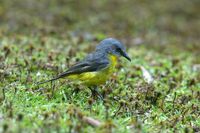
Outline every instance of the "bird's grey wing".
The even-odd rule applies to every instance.
[[[109,61],[106,57],[105,54],[101,53],[94,52],[96,53],[92,53],[87,56],[84,60],[76,64],[70,68],[65,72],[60,74],[60,75],[65,76],[67,76],[71,74],[78,74],[86,72],[91,72],[100,70],[105,68],[109,65]]]
[[[95,54],[91,54],[85,58],[86,59],[76,64],[70,68],[66,71],[60,74],[56,77],[46,81],[40,82],[37,84],[42,84],[48,82],[56,80],[60,78],[61,78],[74,74],[80,74],[86,72],[92,72],[105,69],[106,68],[109,66],[109,61],[104,55],[97,53],[98,54],[94,53]]]
[[[91,60],[89,61],[85,61],[78,63],[67,70],[67,71],[60,74],[59,77],[63,77],[73,74],[80,74],[86,72],[92,72],[104,69],[108,67],[109,63],[109,61],[105,60],[95,60],[91,61]]]

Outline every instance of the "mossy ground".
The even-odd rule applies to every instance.
[[[199,12],[198,1],[190,1],[184,0],[171,2],[157,1],[110,1],[92,2],[88,0],[84,2],[62,1],[42,1],[38,2],[29,0],[16,0],[15,2],[5,1],[1,1],[0,8],[0,17],[2,20],[0,24],[0,116],[0,132],[6,131],[7,132],[141,132],[196,132],[200,131],[200,68],[199,21],[198,16]],[[63,79],[55,82],[37,86],[36,82],[48,79],[62,72],[82,58],[88,53],[92,51],[99,41],[107,37],[114,37],[122,41],[127,47],[128,52],[132,59],[131,63],[124,60],[120,59],[117,70],[106,85],[99,86],[100,92],[105,96],[105,104],[99,99],[95,100],[91,99],[91,93],[88,88],[79,84]],[[102,123],[100,127],[93,127],[82,119],[86,116],[97,120]],[[153,83],[148,84],[144,79],[141,67],[149,71],[154,80]]]

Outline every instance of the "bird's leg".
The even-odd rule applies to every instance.
[[[103,102],[104,99],[102,95],[98,90],[98,88],[99,87],[95,86],[94,89],[96,93]]]
[[[77,87],[78,88],[73,89],[72,94],[76,94],[75,95],[79,93],[80,91],[81,90]]]
[[[93,99],[95,99],[97,94],[96,93],[95,89],[93,88],[95,87],[89,87],[89,89],[90,89],[92,94],[91,95]]]
[[[103,99],[103,97],[98,90],[98,87],[96,86],[92,86],[94,87],[89,87],[89,89],[90,89],[92,93],[92,98],[93,96],[94,100],[97,95],[102,101]]]

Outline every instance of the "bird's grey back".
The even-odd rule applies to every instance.
[[[95,51],[95,52],[88,54],[84,60],[82,61],[85,62],[90,62],[98,64],[109,64],[109,60],[107,56],[107,53],[106,53],[102,51]]]

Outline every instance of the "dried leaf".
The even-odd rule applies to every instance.
[[[193,71],[196,71],[194,72],[200,71],[200,64],[194,64],[193,67]]]
[[[102,123],[100,121],[96,120],[93,118],[84,116],[83,119],[83,121],[95,127],[99,127]]]
[[[153,83],[154,80],[151,74],[150,74],[148,70],[146,70],[142,65],[141,68],[143,75],[144,80],[149,84]]]

